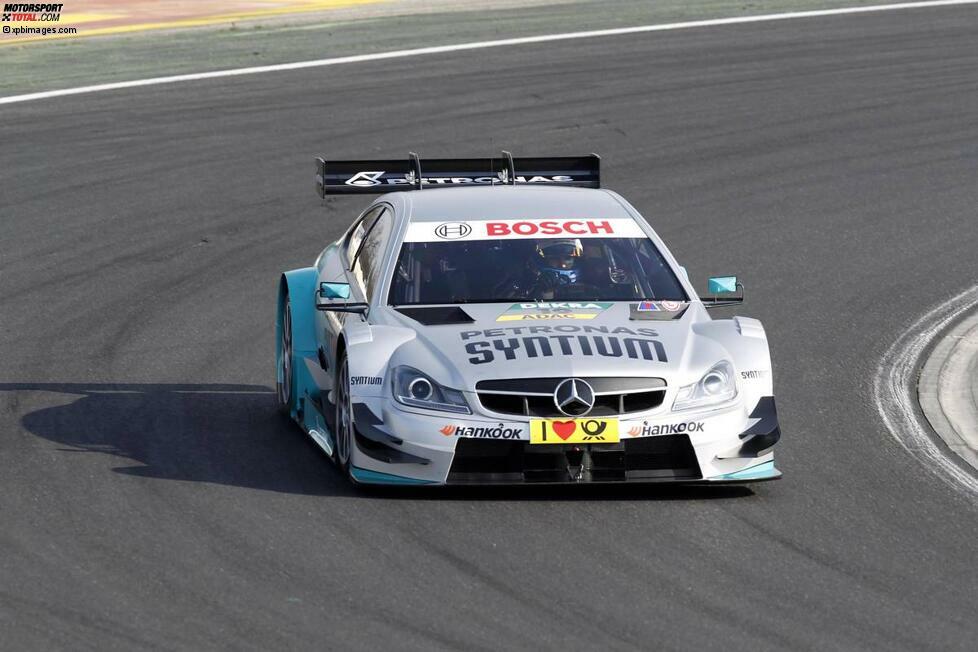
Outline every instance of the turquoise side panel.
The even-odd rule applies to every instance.
[[[317,289],[318,271],[311,267],[287,272],[283,274],[279,292],[277,330],[280,343],[280,333],[283,324],[284,296],[287,287],[290,300],[292,319],[292,339],[293,357],[292,366],[294,373],[293,401],[290,412],[294,419],[299,420],[300,409],[307,396],[318,396],[318,388],[305,365],[304,360],[309,359],[317,360],[316,323],[315,297]],[[281,347],[279,343],[277,347],[277,376],[281,375],[281,367],[280,363]],[[316,427],[315,420],[304,418],[304,428]]]
[[[288,271],[283,275],[288,287],[292,311],[293,333],[293,349],[296,356],[316,357],[317,347],[315,337],[315,318],[316,312],[315,303],[316,287],[318,272],[314,267]]]
[[[355,466],[351,466],[351,474],[356,481],[361,483],[382,484],[411,485],[421,485],[434,484],[432,481],[410,478],[364,469]]]
[[[319,390],[317,384],[309,372],[304,359],[296,359],[297,366],[295,378],[296,386],[301,393],[296,396],[303,398],[301,424],[305,430],[315,429],[328,434],[332,442],[333,440],[325,421],[325,415],[321,414],[313,399],[319,399]],[[314,362],[318,364],[318,360]]]
[[[736,472],[712,478],[710,480],[751,480],[772,478],[776,478],[782,475],[780,471],[775,468],[773,460]]]

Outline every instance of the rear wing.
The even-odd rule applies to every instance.
[[[375,194],[397,191],[480,185],[548,185],[593,188],[600,188],[600,157],[595,154],[579,157],[515,158],[505,150],[500,157],[475,159],[421,159],[413,152],[404,160],[365,160],[333,161],[317,158],[316,188],[320,197],[338,194]]]

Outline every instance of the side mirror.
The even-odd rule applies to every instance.
[[[708,292],[714,296],[700,299],[706,308],[709,308],[736,305],[743,303],[744,299],[744,286],[738,280],[736,276],[718,276],[708,278]],[[730,296],[718,297],[717,294],[724,294],[728,295],[737,292],[739,287],[740,292],[740,296]]]
[[[322,282],[320,284],[319,297],[326,299],[348,299],[351,291],[349,283],[334,283]]]
[[[316,309],[322,311],[326,311],[352,313],[357,313],[364,314],[367,310],[369,304],[357,302],[350,302],[344,301],[350,297],[351,289],[349,283],[337,283],[321,282],[316,299]]]
[[[736,276],[721,276],[719,277],[710,277],[708,280],[708,291],[713,294],[732,292],[736,292],[738,283]]]

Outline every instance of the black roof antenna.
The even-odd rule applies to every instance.
[[[409,152],[409,161],[411,168],[406,176],[407,179],[416,190],[422,190],[422,176],[420,160],[418,154],[414,152]]]
[[[509,151],[503,150],[502,153],[506,166],[505,170],[501,170],[501,179],[503,183],[510,185],[516,185],[516,175],[513,157]]]

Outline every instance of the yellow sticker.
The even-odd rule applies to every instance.
[[[522,314],[504,313],[497,318],[496,322],[509,321],[536,320],[549,320],[570,319],[585,320],[594,319],[598,313],[564,313],[557,312],[553,313],[532,313]]]
[[[530,421],[530,442],[534,444],[574,444],[597,443],[614,443],[619,441],[619,423],[617,419],[585,419],[535,419]]]

